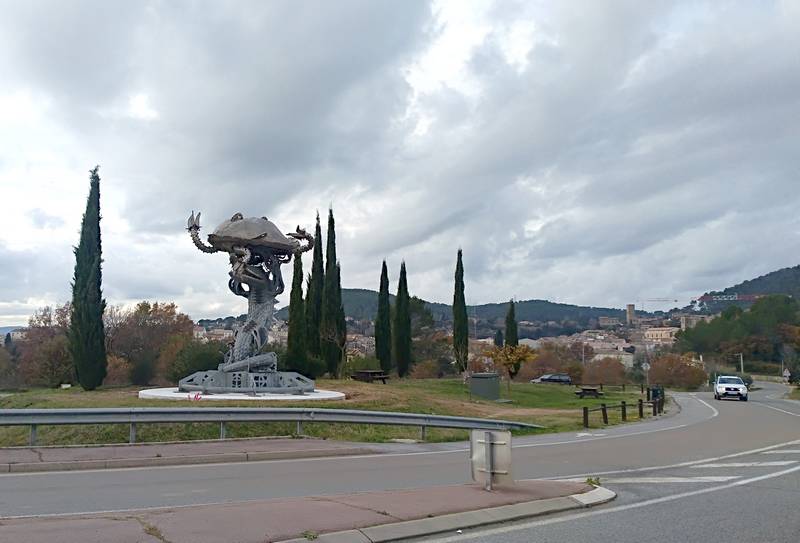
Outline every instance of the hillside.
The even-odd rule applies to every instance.
[[[787,295],[800,300],[800,265],[777,270],[756,278],[744,281],[736,285],[718,291],[706,292],[706,296],[754,295],[779,294]],[[737,301],[731,300],[705,302],[705,308],[712,312],[717,312],[731,305],[737,305],[748,308],[754,300]]]
[[[581,306],[557,303],[541,300],[525,300],[517,302],[516,313],[518,321],[556,321],[569,320],[584,325],[600,316],[613,316],[624,319],[624,311],[620,309]],[[346,315],[359,320],[373,320],[377,311],[377,292],[365,289],[343,289],[342,297]],[[468,306],[468,314],[486,320],[504,319],[508,306],[507,302]],[[447,304],[426,302],[426,305],[433,315],[435,321],[449,321],[452,316],[452,307]],[[278,317],[284,319],[288,318],[288,305],[277,312]]]

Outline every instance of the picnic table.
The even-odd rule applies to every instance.
[[[390,377],[381,370],[355,370],[355,372],[351,375],[351,379],[371,383],[375,381],[375,380],[379,380],[386,384],[386,380]]]
[[[575,391],[575,394],[581,399],[588,397],[600,398],[604,394],[598,387],[584,386],[580,386],[578,390]]]

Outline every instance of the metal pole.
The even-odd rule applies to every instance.
[[[589,428],[589,408],[585,406],[582,408],[583,412],[583,424],[584,428]]]
[[[640,386],[640,393],[643,394],[644,394],[644,383],[641,383]]]
[[[129,443],[132,444],[136,443],[136,423],[131,421],[130,425],[129,434]]]
[[[621,401],[621,420],[623,421],[627,421],[626,405],[626,401]]]
[[[427,427],[423,425],[423,426],[420,427],[420,437],[421,441],[425,442],[426,440],[426,429]]]
[[[642,419],[644,418],[643,400],[640,398],[638,401],[638,410],[639,418]]]
[[[37,438],[37,426],[33,423],[31,426],[30,424],[29,441],[29,445],[31,446],[35,446]]]
[[[743,353],[739,353],[740,361],[740,373],[744,374],[743,361]]]
[[[646,390],[646,399],[648,402],[651,401],[651,390],[649,386]]]
[[[485,431],[485,441],[486,479],[485,490],[490,491],[492,490],[493,460],[492,435],[490,431]]]
[[[302,426],[302,422],[299,420],[297,420],[296,423],[296,435],[302,435],[303,430]]]
[[[607,407],[605,403],[601,403],[601,411],[604,425],[608,425],[608,418]]]
[[[225,421],[220,421],[219,430],[219,439],[222,440],[226,439],[226,433],[227,435],[226,429],[226,425]]]

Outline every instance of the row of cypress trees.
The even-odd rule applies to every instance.
[[[307,278],[306,299],[303,301],[302,284],[304,275],[301,256],[294,256],[293,280],[290,298],[287,355],[290,365],[298,369],[307,368],[311,359],[322,359],[328,373],[332,376],[336,376],[345,353],[346,339],[346,325],[341,292],[341,268],[336,255],[335,222],[332,209],[329,208],[324,266],[323,265],[322,236],[319,213],[317,214],[311,272]]]
[[[408,374],[412,360],[411,347],[412,343],[409,307],[409,297],[405,261],[401,265],[393,318],[390,304],[388,270],[384,259],[382,266],[379,289],[377,314],[375,324],[376,355],[384,372],[388,372],[396,366],[400,378]],[[457,368],[461,372],[466,371],[468,365],[469,349],[469,337],[467,309],[465,299],[464,271],[462,250],[458,249],[456,262],[453,305],[453,350]],[[514,301],[511,299],[506,319],[506,330],[505,339],[502,331],[498,329],[495,339],[495,345],[518,345],[517,326]]]
[[[390,305],[388,272],[385,259],[382,264],[378,300],[378,307],[375,324],[376,355],[384,372],[388,372],[395,366],[400,377],[406,376],[409,372],[412,360],[412,339],[410,309],[410,297],[408,289],[406,267],[405,262],[401,263],[399,280],[393,315]]]

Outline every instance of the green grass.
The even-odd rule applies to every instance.
[[[800,387],[795,386],[789,395],[789,398],[792,399],[796,400],[800,400]]]
[[[471,398],[467,388],[460,379],[418,380],[391,380],[388,385],[343,381],[317,380],[317,387],[342,391],[347,395],[347,400],[324,402],[234,402],[222,401],[178,402],[167,400],[139,400],[136,388],[112,388],[86,392],[76,387],[67,390],[55,389],[35,389],[0,398],[0,408],[155,407],[178,407],[268,406],[360,409],[506,419],[544,425],[546,430],[526,433],[569,431],[582,429],[581,407],[618,404],[622,399],[629,403],[628,421],[637,420],[636,402],[640,397],[638,390],[625,392],[606,390],[604,399],[577,399],[573,387],[545,384],[513,383],[510,394],[503,383],[500,394],[511,403],[499,403]],[[385,442],[395,439],[420,439],[420,428],[375,425],[303,423],[303,433],[312,437],[363,442]],[[128,440],[128,425],[97,425],[93,426],[43,426],[38,428],[37,443],[41,445],[103,443],[123,443]],[[137,440],[142,442],[216,439],[220,428],[215,422],[190,424],[140,424],[137,428]],[[268,436],[291,436],[295,431],[295,423],[227,423],[227,436],[233,438]],[[27,444],[28,427],[0,427],[0,446],[19,446]],[[451,441],[468,439],[467,431],[443,429],[427,429],[427,441]],[[600,412],[591,413],[591,426],[602,427]],[[619,410],[609,410],[609,423],[619,423]]]

